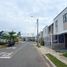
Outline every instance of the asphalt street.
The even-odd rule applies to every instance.
[[[31,42],[26,42],[17,44],[13,47],[11,47],[0,49],[0,67],[52,67],[52,65],[45,59],[44,58],[40,53],[41,52],[37,52],[39,51],[32,45],[35,43]]]

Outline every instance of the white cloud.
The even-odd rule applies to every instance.
[[[13,30],[13,29],[17,31],[21,31],[23,33],[36,33],[36,20],[38,17],[39,21],[39,30],[40,32],[43,28],[45,26],[51,23],[52,23],[53,18],[67,6],[67,0],[53,0],[55,1],[51,0],[45,0],[47,1],[43,0],[0,0],[0,29],[3,30]],[[30,17],[33,16],[35,17]]]

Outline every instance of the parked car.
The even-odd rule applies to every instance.
[[[8,47],[13,46],[15,45],[15,41],[13,40],[9,40],[8,43]]]

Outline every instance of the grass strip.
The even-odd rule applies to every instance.
[[[50,54],[46,54],[46,55],[56,66],[57,67],[67,67],[67,65],[62,62],[52,55]]]
[[[63,56],[67,57],[67,53],[66,51],[63,55]]]

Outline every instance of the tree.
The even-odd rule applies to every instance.
[[[43,37],[42,39],[41,37],[39,41],[41,46],[44,46],[45,44]]]
[[[5,33],[2,35],[2,39],[4,39],[8,40],[9,38],[9,34]]]
[[[9,38],[9,34],[7,32],[1,31],[0,34],[0,44],[6,44],[8,42]]]
[[[12,31],[8,33],[10,34],[9,35],[10,41],[12,39],[13,40],[17,37],[16,32]]]
[[[18,41],[22,40],[21,39],[21,32],[19,32],[17,33]]]
[[[21,37],[21,32],[18,32],[17,35],[19,37]]]

